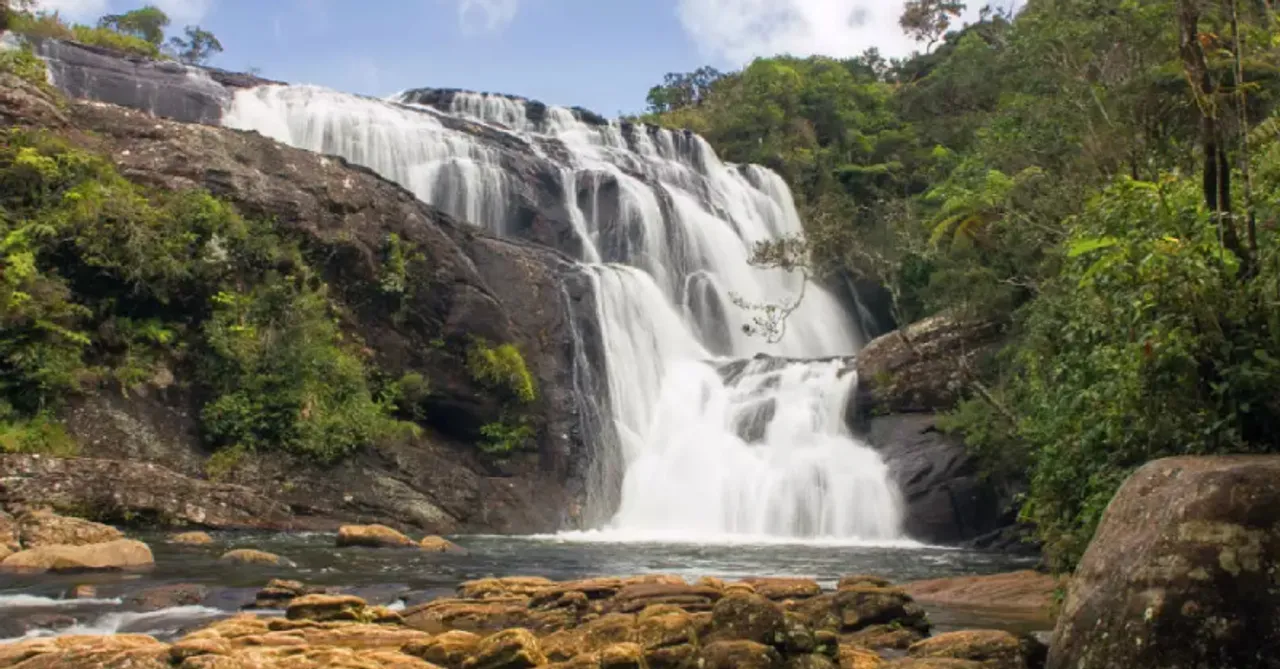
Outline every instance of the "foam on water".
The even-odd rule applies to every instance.
[[[888,542],[900,540],[900,502],[879,456],[849,433],[842,416],[855,380],[839,362],[814,359],[853,355],[861,345],[853,317],[833,294],[790,273],[753,267],[747,262],[755,244],[804,232],[790,190],[780,176],[762,167],[727,164],[699,136],[641,125],[583,122],[575,111],[559,107],[534,108],[522,100],[472,93],[453,94],[445,104],[436,92],[405,92],[390,100],[366,99],[313,87],[269,86],[238,92],[223,122],[232,127],[255,130],[298,147],[340,156],[374,170],[457,217],[498,234],[510,234],[517,198],[528,198],[529,170],[557,185],[538,197],[552,197],[581,244],[574,249],[594,290],[604,367],[602,388],[579,400],[606,418],[589,438],[595,450],[588,515],[599,520],[596,535],[619,540],[649,536]],[[790,303],[804,290],[804,299],[788,320],[785,337],[775,344],[743,332],[753,315],[735,305],[735,296],[752,305]],[[751,361],[737,374],[722,374],[724,363],[764,353],[794,359],[785,362]],[[468,123],[488,125],[483,134]]]
[[[98,615],[91,620],[59,629],[33,629],[23,636],[7,639],[0,639],[0,645],[38,638],[85,635],[140,634],[164,637],[229,616],[228,612],[204,606],[179,606],[148,612],[109,611]],[[119,604],[119,600],[58,600],[31,596],[17,595],[13,596],[0,596],[0,610],[8,606],[41,609],[67,609],[75,607],[87,607],[97,604]]]

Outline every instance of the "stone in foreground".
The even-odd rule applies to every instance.
[[[1280,457],[1270,456],[1174,457],[1151,462],[1134,473],[1111,501],[1073,579],[1051,644],[1048,669],[1177,669],[1207,667],[1218,669],[1280,668],[1280,591],[1276,581],[1280,560]]]
[[[978,630],[946,633],[913,644],[908,651],[908,655],[913,658],[945,658],[980,662],[987,669],[1028,669],[1030,663],[1021,640],[1008,632],[992,630]]]
[[[79,546],[55,545],[26,550],[10,555],[0,565],[4,571],[32,572],[46,572],[105,571],[150,568],[154,563],[152,552],[146,544],[134,540],[122,539],[117,541]]]
[[[120,531],[108,525],[72,517],[61,516],[45,510],[25,514],[17,519],[20,542],[23,548],[30,549],[56,545],[77,546],[106,543],[125,538]]]

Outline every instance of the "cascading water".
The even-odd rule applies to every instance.
[[[750,314],[734,305],[734,296],[752,305],[791,301],[803,288],[801,276],[753,267],[747,262],[754,243],[803,232],[790,192],[780,176],[761,167],[724,164],[698,136],[640,125],[586,122],[572,110],[490,95],[411,90],[387,101],[361,98],[312,87],[267,86],[238,92],[223,120],[227,126],[257,131],[295,146],[342,157],[375,170],[451,214],[499,234],[521,234],[521,208],[532,208],[566,224],[578,243],[561,249],[577,255],[594,286],[602,344],[608,422],[599,429],[595,472],[601,529],[621,534],[699,538],[722,535],[881,540],[899,537],[900,504],[879,455],[852,437],[842,418],[855,378],[836,357],[855,353],[859,345],[853,320],[836,298],[820,287],[808,285],[804,299],[788,319],[786,337],[774,344],[743,332]]]

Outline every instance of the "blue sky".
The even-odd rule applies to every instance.
[[[668,72],[693,70],[705,63],[732,70],[755,57],[786,52],[797,54],[853,55],[872,45],[891,55],[902,55],[914,48],[895,25],[903,3],[898,0],[150,0],[172,15],[176,29],[194,21],[217,35],[226,50],[211,63],[231,70],[260,69],[263,76],[295,83],[317,84],[351,92],[383,96],[411,87],[453,87],[522,95],[554,104],[579,105],[607,115],[643,111],[646,92]],[[55,8],[77,20],[91,22],[100,14],[136,8],[146,0],[42,0],[45,8]]]

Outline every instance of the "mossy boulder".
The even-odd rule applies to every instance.
[[[1280,590],[1275,579],[1280,567],[1280,457],[1276,456],[1173,457],[1152,462],[1135,471],[1112,499],[1072,581],[1051,643],[1047,666],[1051,669],[1091,669],[1211,667],[1276,667],[1280,642]]]

